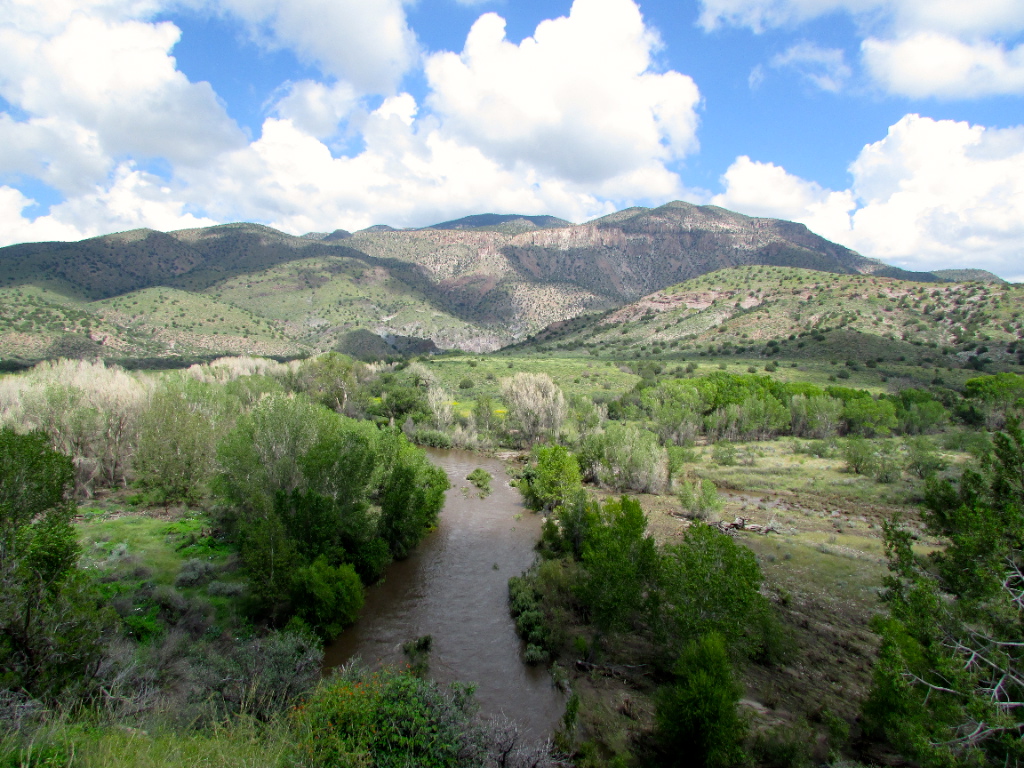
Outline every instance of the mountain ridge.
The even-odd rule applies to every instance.
[[[352,233],[343,230],[294,236],[264,225],[241,222],[166,232],[138,229],[71,242],[24,243],[0,248],[0,300],[21,289],[44,292],[47,300],[95,313],[108,311],[103,303],[118,300],[138,338],[160,337],[143,308],[160,308],[146,290],[177,290],[196,295],[197,314],[208,319],[205,325],[175,315],[178,326],[213,328],[208,316],[226,317],[229,305],[262,318],[259,331],[280,355],[338,348],[353,331],[366,330],[385,339],[421,339],[439,347],[486,351],[521,340],[548,325],[587,313],[610,310],[662,289],[722,268],[761,265],[798,267],[839,274],[874,274],[916,280],[943,280],[937,275],[907,272],[828,241],[795,222],[746,216],[720,208],[677,201],[655,208],[633,207],[577,225],[549,216],[482,214],[415,229],[396,229],[383,224]],[[222,332],[181,337],[174,349],[206,350],[244,348],[243,317],[223,329],[239,335],[229,345]],[[47,330],[58,334],[81,328],[54,318]],[[152,343],[145,353],[160,353]]]

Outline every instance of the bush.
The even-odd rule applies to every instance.
[[[738,462],[737,449],[732,443],[725,441],[720,441],[714,444],[712,451],[712,460],[716,463],[722,466],[735,466]]]
[[[446,687],[390,668],[371,672],[350,666],[323,683],[303,706],[293,711],[292,721],[295,733],[297,761],[310,768],[333,768],[337,766],[374,766],[378,768],[404,768],[409,765],[430,768],[468,768],[483,765],[533,766],[549,768],[553,763],[545,748],[532,748],[522,742],[517,730],[506,723],[495,723],[486,728],[473,719],[474,707],[472,688],[457,684]]]
[[[526,468],[518,485],[528,507],[537,511],[554,509],[567,501],[582,485],[579,465],[576,459],[567,449],[560,445],[534,448],[533,456],[536,465]]]
[[[713,514],[719,512],[725,504],[719,495],[716,487],[713,482],[697,478],[694,482],[684,481],[678,496],[684,510],[692,519],[705,520]]]
[[[224,581],[211,581],[207,586],[207,594],[213,597],[238,597],[244,594],[246,590],[244,584],[240,582],[225,582]]]
[[[322,555],[310,565],[295,572],[292,581],[292,598],[296,614],[326,639],[334,639],[344,627],[354,622],[363,605],[364,595],[362,583],[352,565],[347,564],[331,567]]]
[[[468,480],[479,489],[481,498],[485,497],[490,494],[491,490],[490,483],[492,479],[491,474],[482,468],[478,467],[468,474],[466,479]]]
[[[663,687],[656,692],[656,733],[664,752],[665,764],[673,766],[706,766],[710,768],[727,768],[745,762],[741,745],[745,732],[744,724],[737,711],[737,705],[742,693],[742,687],[735,681],[725,642],[719,634],[712,633],[686,647],[673,669],[678,681]]]
[[[452,441],[448,434],[442,431],[433,429],[416,429],[409,438],[416,444],[429,447],[445,449],[452,449]]]
[[[212,579],[213,575],[216,571],[216,567],[210,562],[197,558],[193,558],[186,561],[182,566],[175,580],[175,587],[192,587],[204,584]]]
[[[900,479],[903,469],[903,462],[897,449],[890,444],[884,443],[876,453],[871,473],[876,482],[888,484],[895,482]]]
[[[907,455],[907,470],[921,479],[927,479],[946,468],[947,462],[940,456],[931,440],[926,437],[910,437],[903,442]]]
[[[869,475],[873,473],[876,459],[876,453],[874,445],[869,441],[861,437],[853,436],[846,439],[841,450],[842,456],[846,464],[847,470],[859,475]]]

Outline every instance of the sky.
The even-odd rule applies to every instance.
[[[359,229],[375,224],[414,228],[477,213],[551,214],[579,223],[632,205],[655,206],[678,199],[804,223],[815,233],[907,270],[978,267],[1024,282],[1024,3],[1020,0],[249,0],[0,0],[0,244],[82,238],[145,226],[164,231],[238,221],[260,222],[293,234]]]

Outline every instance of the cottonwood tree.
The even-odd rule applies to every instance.
[[[1010,424],[1005,433],[995,436],[993,453],[979,471],[966,470],[956,485],[946,481],[928,483],[925,522],[930,534],[947,542],[943,550],[921,557],[912,550],[912,533],[897,520],[885,526],[891,573],[884,598],[890,614],[875,624],[883,640],[874,674],[874,688],[865,710],[872,724],[924,766],[986,765],[1019,765],[1024,762],[1024,438],[1018,424]]]
[[[562,391],[547,374],[535,374],[522,372],[501,380],[502,396],[506,404],[509,420],[520,429],[523,441],[530,444],[547,435],[557,435],[567,415],[567,405]]]

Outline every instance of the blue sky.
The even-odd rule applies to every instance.
[[[1024,4],[1018,0],[646,0],[374,0],[0,0],[0,243],[71,239],[145,226],[167,230],[241,220],[262,222],[296,234],[383,223],[414,227],[480,212],[554,214],[579,223],[630,205],[655,206],[676,198],[802,222],[820,234],[864,253],[907,268],[981,267],[1013,280],[1024,280]]]

